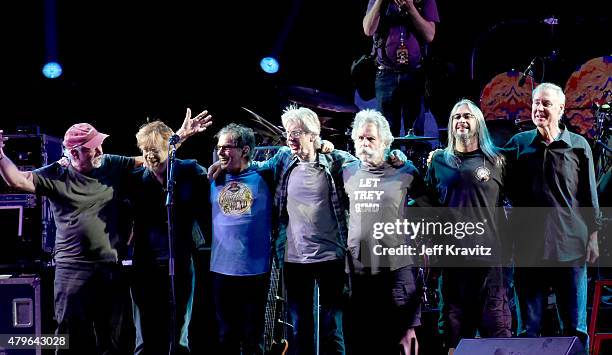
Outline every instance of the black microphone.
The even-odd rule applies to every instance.
[[[174,134],[170,137],[169,141],[169,145],[175,145],[179,143],[180,141],[180,136],[176,134]]]
[[[530,72],[532,67],[535,63],[537,57],[534,57],[530,63],[524,71],[520,73],[520,76],[518,84],[520,88],[521,87],[525,84],[527,76],[532,76],[528,73]]]

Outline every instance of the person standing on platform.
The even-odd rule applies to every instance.
[[[440,22],[435,0],[370,0],[363,21],[363,28],[365,35],[374,37],[374,46],[376,50],[378,68],[375,85],[377,108],[388,120],[394,136],[399,136],[401,126],[403,121],[405,134],[412,128],[421,109],[421,102],[424,95],[425,83],[423,68],[424,47],[433,41],[436,31],[436,23]]]

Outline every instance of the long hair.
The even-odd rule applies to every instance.
[[[457,140],[454,134],[454,124],[452,116],[457,113],[458,110],[461,106],[466,105],[471,113],[476,117],[476,139],[478,139],[479,147],[489,161],[500,168],[504,166],[505,162],[503,155],[499,153],[499,148],[494,145],[487,128],[482,111],[471,100],[463,99],[456,103],[451,111],[447,128],[448,135],[447,146],[444,151],[444,156],[446,161],[449,165],[457,167],[459,163],[459,160],[455,154],[457,144]]]

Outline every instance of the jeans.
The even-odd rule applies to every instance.
[[[377,108],[386,118],[389,122],[392,134],[396,137],[400,135],[401,123],[404,122],[405,133],[412,128],[420,112],[421,106],[421,99],[424,93],[424,76],[421,70],[415,69],[400,72],[389,70],[380,70],[377,72],[375,85]]]
[[[120,354],[119,338],[123,317],[123,313],[127,298],[127,288],[121,277],[119,265],[111,263],[94,263],[90,264],[80,263],[58,263],[55,270],[54,290],[55,310],[55,315],[58,326],[55,334],[69,334],[69,350],[57,350],[55,354]]]
[[[564,336],[577,336],[585,347],[588,348],[588,337],[586,321],[587,289],[587,268],[585,264],[581,266],[524,268],[515,267],[515,281],[520,304],[523,329],[519,332],[519,336],[535,337],[540,336],[542,316],[547,304],[548,290],[552,287],[556,297],[557,308],[562,325]]]
[[[309,264],[285,263],[285,281],[290,322],[293,326],[293,333],[289,340],[289,354],[305,354],[310,355],[314,353],[314,305],[313,300],[315,279],[319,284],[319,336],[320,354],[345,354],[345,348],[342,321],[343,314],[342,310],[344,290],[346,279],[343,260],[335,260]]]
[[[171,326],[170,321],[171,292],[168,265],[162,263],[151,265],[134,265],[132,286],[131,291],[133,303],[133,310],[134,324],[136,331],[136,338],[134,354],[162,354],[167,355],[169,350]],[[176,332],[178,342],[175,346],[175,354],[189,354],[188,329],[191,317],[193,299],[194,277],[193,266],[190,262],[182,266],[177,262],[175,269]]]

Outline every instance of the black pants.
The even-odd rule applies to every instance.
[[[265,309],[269,277],[269,273],[252,276],[230,276],[212,272],[212,282],[216,316],[219,328],[219,353],[226,355],[247,355],[263,353],[263,338],[265,315]]]
[[[405,267],[399,269],[391,271],[387,269],[375,275],[351,275],[351,289],[352,293],[346,329],[347,333],[347,346],[350,354],[365,354],[395,355],[399,354],[399,342],[409,328],[413,328],[420,325],[420,308],[421,300],[420,287],[417,282],[417,268]]]
[[[170,310],[171,302],[171,295],[168,265],[163,263],[152,265],[134,265],[133,280],[131,290],[133,305],[134,324],[136,331],[136,340],[134,354],[142,354],[146,355],[159,354],[167,355],[169,350],[171,322]],[[187,329],[190,323],[193,298],[193,289],[194,275],[191,263],[184,262],[175,264],[175,275],[176,325],[177,343],[174,348],[176,354],[188,354],[188,334]]]
[[[69,350],[57,350],[56,354],[120,354],[119,339],[123,318],[123,314],[127,299],[127,286],[121,277],[119,265],[110,263],[80,264],[67,264],[63,263],[56,266],[54,286],[55,314],[58,326],[55,334],[69,334]]]
[[[507,295],[501,268],[497,267],[478,267],[452,268],[443,268],[442,275],[442,287],[444,328],[447,335],[449,347],[456,347],[461,338],[474,338],[478,329],[481,337],[511,337],[511,314],[509,308]]]

